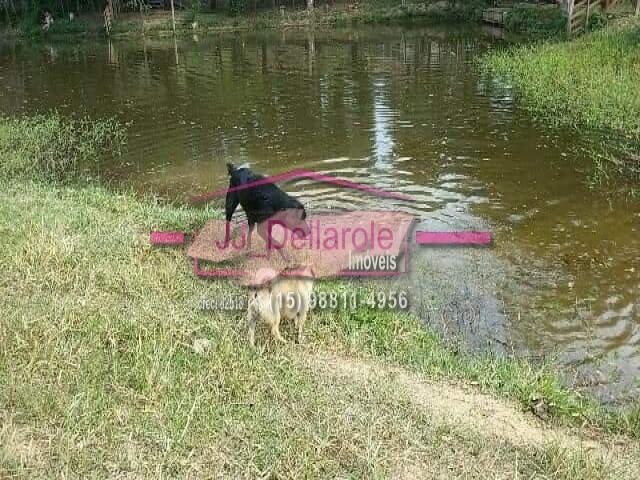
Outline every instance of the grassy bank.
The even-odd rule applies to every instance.
[[[13,169],[0,175],[0,230],[2,237],[0,300],[0,476],[37,477],[135,476],[140,477],[306,477],[401,478],[514,476],[566,478],[632,478],[640,455],[636,438],[640,436],[639,412],[612,414],[560,385],[552,367],[537,367],[519,360],[464,356],[446,348],[411,315],[366,309],[312,312],[305,345],[267,345],[257,352],[248,347],[242,312],[212,312],[199,309],[200,299],[245,292],[228,282],[197,280],[183,250],[152,248],[147,240],[149,229],[192,229],[221,212],[162,205],[153,199],[111,192],[98,185],[52,182],[49,174],[15,175]],[[545,428],[525,412],[533,400],[546,403],[552,420]],[[323,283],[320,289],[369,289],[361,283]],[[4,120],[0,129],[12,129],[12,149],[21,145],[20,128]],[[25,132],[30,147],[19,149],[26,165],[32,165],[33,139]],[[609,437],[618,432],[630,437]]]
[[[548,5],[542,9],[539,5],[516,4],[507,16],[505,23],[505,29],[510,32],[526,35],[533,38],[548,37],[557,38],[565,35],[566,29],[566,24],[567,18],[563,11],[555,5]]]
[[[187,35],[234,31],[296,28],[339,27],[362,25],[380,25],[440,22],[480,22],[483,10],[492,4],[486,0],[457,1],[429,0],[401,3],[394,0],[373,0],[359,3],[338,3],[318,6],[310,12],[302,8],[287,8],[282,11],[271,9],[262,9],[253,14],[245,11],[234,14],[222,11],[180,10],[176,12],[176,34]],[[542,8],[538,5],[517,4],[511,12],[505,25],[507,31],[534,37],[557,37],[564,34],[566,19],[561,10],[552,6]],[[20,22],[4,32],[28,38],[63,38],[69,36],[106,36],[102,14],[86,14],[72,21],[60,17],[45,33],[36,20]],[[138,36],[168,36],[173,34],[173,24],[170,12],[161,10],[153,10],[145,13],[127,12],[120,13],[113,22],[110,34],[115,37]]]
[[[638,172],[637,155],[640,151],[640,97],[638,93],[638,80],[640,72],[640,20],[629,19],[571,41],[518,47],[503,51],[494,51],[484,59],[484,67],[511,85],[526,107],[541,119],[554,123],[603,133],[615,143],[630,151],[627,158],[633,171]]]
[[[95,121],[87,118],[71,120],[56,114],[45,116],[37,116],[14,119],[0,118],[0,178],[24,178],[46,180],[68,180],[70,176],[76,178],[100,171],[99,161],[106,155],[111,159],[120,155],[125,143],[125,131],[122,125],[111,119]]]

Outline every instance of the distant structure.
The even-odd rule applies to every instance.
[[[114,19],[114,10],[112,0],[107,0],[105,8],[103,12],[105,30],[108,37],[110,35],[113,21]]]
[[[585,32],[588,27],[591,15],[597,11],[601,11],[605,12],[611,7],[616,4],[619,0],[558,0],[558,2],[567,13],[567,33],[571,35]],[[636,0],[637,4],[640,5],[640,0]]]
[[[605,12],[619,2],[616,0],[554,0],[545,2],[551,4],[555,3],[567,14],[567,33],[571,35],[583,33],[588,29],[589,22],[593,14],[597,12]],[[507,18],[512,10],[513,6],[505,6],[489,8],[483,10],[483,22],[498,26],[505,26]],[[635,4],[635,11],[636,15],[640,15],[640,0],[634,0]],[[531,4],[532,8],[543,6],[538,4]]]
[[[501,27],[505,25],[507,17],[511,11],[511,8],[503,8],[497,7],[495,8],[488,8],[482,11],[482,16],[483,22]]]
[[[46,9],[45,9],[42,16],[42,28],[44,31],[48,31],[51,26],[54,22],[54,18],[53,15],[50,10]]]

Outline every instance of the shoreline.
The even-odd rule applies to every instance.
[[[176,36],[223,33],[236,31],[290,29],[321,27],[345,27],[359,25],[389,25],[445,23],[455,21],[478,22],[480,10],[460,8],[447,8],[441,1],[430,4],[416,4],[381,6],[364,6],[360,9],[348,9],[345,5],[323,8],[317,8],[310,12],[298,9],[284,9],[282,13],[274,10],[260,10],[254,15],[247,14],[232,16],[226,13],[200,12],[196,13],[181,11],[176,13]],[[94,37],[109,38],[105,31],[101,15],[90,15],[86,14],[70,22],[66,20],[60,20],[54,23],[49,32],[43,32],[38,28],[33,28],[31,32],[22,31],[18,28],[7,29],[1,32],[6,37],[28,39],[59,39],[79,37]],[[123,13],[118,16],[112,27],[111,38],[122,38],[144,36],[164,37],[173,35],[171,13],[167,11],[152,11],[146,14],[134,13]]]
[[[601,139],[600,144],[587,154],[592,157],[603,178],[594,180],[595,184],[606,183],[609,171],[619,178],[625,178],[637,183],[640,178],[640,103],[637,97],[637,58],[640,51],[636,38],[640,35],[640,17],[620,19],[601,29],[570,40],[521,46],[491,52],[480,61],[480,69],[511,88],[524,106],[536,119],[555,125],[568,126],[578,132],[597,133]],[[631,193],[635,194],[635,188],[632,184]],[[532,70],[538,74],[531,75]]]

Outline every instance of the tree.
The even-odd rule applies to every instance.
[[[170,0],[172,17],[172,26],[174,37],[176,33],[175,20],[175,15],[174,0]]]

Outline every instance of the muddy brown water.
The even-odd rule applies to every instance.
[[[490,304],[486,331],[500,331],[500,344],[535,355],[556,355],[567,367],[569,379],[608,399],[624,399],[637,394],[640,365],[640,202],[588,188],[593,163],[583,148],[594,140],[537,123],[519,107],[507,85],[479,74],[473,63],[479,54],[500,43],[486,31],[448,28],[378,28],[315,32],[295,31],[214,35],[199,38],[57,43],[0,43],[0,112],[9,115],[56,109],[63,114],[116,117],[129,125],[129,145],[123,164],[105,167],[101,174],[112,182],[143,191],[153,191],[177,201],[226,185],[224,162],[249,163],[257,170],[274,175],[299,166],[412,195],[417,200],[410,203],[380,199],[303,179],[286,185],[312,209],[395,208],[415,214],[425,228],[443,229],[490,228],[496,235],[495,247],[488,251],[434,249],[416,256],[436,266],[424,274],[442,287],[486,296],[478,305]],[[412,287],[419,300],[429,297],[430,282],[418,285]],[[453,287],[436,279],[442,277],[470,276]],[[481,255],[472,268],[468,262]]]

